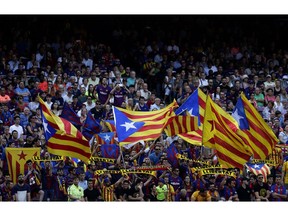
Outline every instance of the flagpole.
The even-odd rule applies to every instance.
[[[201,152],[200,157],[202,161],[203,159],[203,153],[204,149],[203,140],[203,133],[202,135],[201,150]],[[206,98],[205,104],[207,105],[207,101],[209,96],[209,92],[207,89]],[[206,112],[207,109],[205,108],[204,114],[204,118],[205,118]],[[203,131],[205,121],[203,121],[202,129]],[[202,91],[198,86],[199,89],[198,90],[200,89]]]

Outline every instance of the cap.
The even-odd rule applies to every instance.
[[[70,87],[67,88],[67,91],[73,90],[72,89],[71,85]]]
[[[266,78],[271,77],[271,75],[267,75]]]
[[[3,124],[3,122],[4,121],[0,120],[0,124]]]
[[[160,177],[159,182],[162,182],[164,185],[165,182],[163,178],[161,178]]]

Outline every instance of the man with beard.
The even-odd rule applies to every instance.
[[[19,174],[18,177],[18,182],[12,189],[13,200],[16,201],[31,201],[30,190],[30,186],[27,184],[25,184],[24,177],[24,175],[23,174]]]
[[[238,195],[239,201],[251,201],[251,194],[252,192],[250,188],[249,187],[249,179],[247,177],[243,177],[242,179],[242,183],[240,187],[237,189],[237,193]]]

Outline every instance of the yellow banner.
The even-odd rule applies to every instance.
[[[210,175],[217,174],[226,175],[236,178],[236,176],[235,172],[226,170],[220,170],[210,169],[212,170],[208,169],[201,169],[203,170],[199,170],[201,171],[201,175]]]
[[[115,159],[108,158],[96,157],[92,157],[91,156],[90,161],[98,161],[103,162],[110,163],[114,164],[115,163]]]
[[[64,157],[62,156],[54,156],[49,159],[50,160],[42,158],[39,156],[33,156],[32,159],[34,161],[44,161],[42,162],[51,161],[57,161],[64,160]]]
[[[212,169],[224,169],[226,168],[221,165],[211,165],[213,166],[201,167],[192,167],[197,170]]]
[[[185,157],[185,156],[178,153],[177,152],[176,157],[177,159],[184,160],[192,161],[193,162],[203,164],[208,165],[211,163],[208,161],[194,160],[193,160],[189,158]]]
[[[251,163],[256,164],[261,163],[265,163],[269,166],[277,166],[278,164],[273,160],[263,160],[253,159]]]
[[[105,173],[105,172],[111,174],[117,174],[121,173],[121,175],[132,174],[132,173],[139,174],[144,174],[151,175],[155,177],[156,177],[156,171],[150,170],[145,170],[137,169],[133,170],[129,169],[123,169],[119,170],[96,170],[95,173],[97,175],[101,175]]]

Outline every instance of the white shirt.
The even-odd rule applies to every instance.
[[[154,104],[150,106],[150,111],[156,110],[160,110],[160,106],[158,106],[158,105],[154,103]]]
[[[208,86],[208,80],[206,79],[199,79],[200,85],[200,87],[207,86]]]
[[[82,63],[87,67],[89,67],[89,71],[91,71],[93,68],[93,60],[88,58],[88,59],[83,58]]]
[[[12,134],[12,133],[15,129],[18,133],[18,138],[17,136],[18,140],[24,133],[23,127],[20,125],[16,126],[15,123],[13,126],[12,124],[9,128],[9,133]]]
[[[68,103],[69,104],[71,104],[73,101],[73,93],[69,98],[68,94],[63,97],[64,101]]]
[[[86,102],[82,103],[86,105],[87,112],[88,112],[93,108],[95,107],[95,103],[93,101],[92,104],[89,105],[87,101]]]

